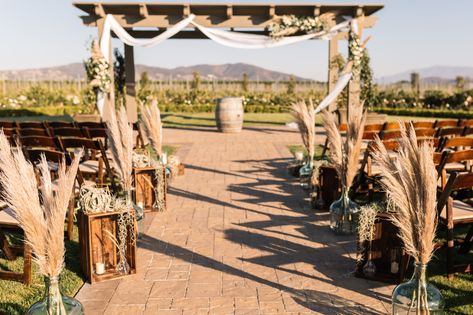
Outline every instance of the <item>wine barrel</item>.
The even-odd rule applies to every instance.
[[[218,130],[225,133],[237,133],[241,132],[242,128],[243,120],[243,112],[242,99],[239,97],[225,97],[217,99],[217,103],[215,115],[216,122]]]

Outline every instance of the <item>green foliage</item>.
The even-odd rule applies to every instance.
[[[248,92],[249,83],[248,74],[246,73],[243,74],[242,85],[242,91],[246,93]]]
[[[126,82],[125,69],[125,61],[123,56],[120,51],[116,48],[114,50],[115,61],[114,64],[114,76],[115,90],[117,98],[123,98],[125,94],[125,86]]]
[[[296,84],[296,80],[294,76],[292,75],[291,75],[289,80],[287,84],[287,94],[292,95],[296,94],[295,93]]]
[[[461,76],[457,76],[455,80],[455,86],[458,91],[463,91],[465,87],[465,77]]]
[[[416,98],[418,98],[420,94],[420,77],[419,73],[415,72],[414,72],[412,73],[411,74],[411,82],[410,80],[411,86],[411,91],[415,94]]]
[[[139,88],[137,94],[138,99],[143,102],[147,102],[145,101],[150,97],[152,93],[151,88],[151,81],[147,72],[143,72],[140,77],[139,84]]]
[[[367,106],[371,106],[375,104],[375,90],[373,84],[373,72],[370,65],[370,59],[369,54],[367,49],[365,48],[361,58],[360,69],[360,98],[363,103]]]
[[[195,93],[196,93],[200,90],[201,78],[199,73],[197,72],[193,72],[193,78],[191,82],[191,90]]]

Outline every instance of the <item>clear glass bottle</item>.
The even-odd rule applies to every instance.
[[[427,282],[426,271],[427,265],[416,263],[414,273],[410,280],[397,286],[392,293],[392,314],[396,315],[407,314],[422,314],[434,315],[443,314],[443,310],[445,305],[443,297],[438,289],[433,285]]]
[[[79,301],[75,299],[61,294],[60,289],[60,280],[59,276],[56,277],[44,277],[45,288],[45,292],[42,300],[38,301],[29,308],[25,314],[30,315],[77,315],[86,314],[82,305]]]
[[[356,233],[358,221],[359,209],[358,205],[349,198],[348,188],[343,187],[341,197],[330,205],[330,227],[335,234],[344,235],[351,235]]]
[[[313,162],[313,157],[308,156],[306,161],[304,165],[300,168],[299,173],[300,184],[302,188],[307,189],[308,189],[310,185],[310,181],[312,173],[314,161]]]
[[[364,276],[368,278],[371,278],[375,277],[377,270],[376,266],[372,260],[371,249],[371,245],[369,245],[368,251],[368,255],[367,260],[363,267],[363,272]]]
[[[133,202],[132,194],[130,190],[129,192],[126,192],[125,197],[126,203],[132,207],[134,211],[137,223],[137,230],[138,238],[141,238],[141,233],[143,232],[144,228],[143,226],[145,213],[144,208],[145,207],[140,207]]]

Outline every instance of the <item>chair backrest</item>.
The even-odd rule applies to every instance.
[[[417,129],[421,128],[434,129],[435,127],[435,121],[413,121],[412,124],[416,130]]]
[[[362,136],[362,139],[365,140],[374,140],[379,134],[379,132],[377,131],[367,131],[365,130]]]
[[[383,127],[383,131],[401,130],[400,129],[400,125],[408,126],[409,122],[385,122]]]
[[[106,139],[108,137],[106,128],[91,128],[85,127],[87,128],[83,128],[83,130],[87,137],[92,138],[104,138]]]
[[[21,145],[27,148],[50,148],[54,150],[59,150],[60,148],[59,143],[58,145],[57,139],[51,137],[39,136],[20,136],[19,139]]]
[[[60,151],[55,150],[41,149],[29,149],[25,151],[25,155],[35,166],[39,162],[42,156],[44,156],[48,162],[56,163],[60,163],[64,162],[68,165],[71,165],[72,161],[70,155]],[[76,179],[78,180],[79,186],[82,186],[84,182],[84,179],[80,170],[81,169],[77,169]]]
[[[473,119],[464,119],[466,120],[461,120],[459,125],[462,126],[473,127]]]
[[[367,132],[371,131],[376,132],[381,132],[379,131],[383,130],[384,124],[366,124],[364,127],[364,131]]]
[[[82,130],[82,129],[74,127],[62,127],[60,128],[54,128],[52,129],[52,133],[54,136],[69,137],[84,137],[86,136]]]
[[[49,128],[73,128],[77,127],[75,123],[74,122],[64,121],[49,121],[45,122]]]
[[[401,137],[401,132],[400,130],[396,130],[394,131],[385,131],[381,132],[380,137],[380,138],[384,140],[388,140],[397,139]],[[423,138],[427,137],[432,138],[436,133],[435,129],[430,129],[422,128],[420,129],[415,129],[416,136],[419,138]]]
[[[17,127],[20,128],[30,128],[41,129],[45,129],[46,127],[44,123],[45,122],[37,121],[25,121],[23,122],[17,122]]]
[[[459,136],[463,136],[465,132],[466,127],[450,127],[446,128],[439,128],[437,131],[436,136],[439,137],[444,137]]]
[[[4,128],[0,128],[2,129],[5,136],[10,137],[11,137],[16,134],[16,129],[12,128],[8,128],[2,127]]]
[[[76,122],[77,126],[80,128],[91,128],[93,129],[106,128],[106,124],[103,122]]]
[[[444,149],[459,148],[459,147],[464,149],[467,148],[473,148],[473,138],[467,137],[456,137],[452,138],[445,138],[441,141],[442,145],[441,149],[444,150]]]
[[[435,123],[435,128],[440,128],[455,127],[459,126],[459,120],[437,120]]]
[[[89,150],[100,151],[100,147],[98,141],[87,138],[81,137],[60,137],[62,136],[58,137],[58,141],[60,145],[62,150],[65,152],[69,149],[83,148]]]
[[[49,129],[45,128],[20,128],[22,129],[18,129],[17,131],[20,136],[35,136],[50,137],[52,136]]]
[[[473,187],[473,173],[469,172],[470,173],[460,173],[455,172],[451,173],[447,182],[445,185],[443,190],[438,198],[437,207],[438,214],[440,214],[446,206],[448,207],[452,205],[447,201],[451,200],[451,194],[456,191]],[[447,217],[449,216],[447,212]]]
[[[473,149],[467,149],[469,150],[456,151],[452,152],[448,152],[448,154],[445,160],[445,163],[456,163],[469,161],[473,161]]]
[[[0,128],[4,128],[13,129],[17,127],[16,123],[12,121],[0,121]]]

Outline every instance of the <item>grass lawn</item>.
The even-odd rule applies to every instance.
[[[33,262],[33,280],[31,286],[26,286],[18,282],[4,280],[0,280],[0,314],[19,315],[24,314],[27,309],[35,302],[41,299],[44,291],[43,278],[37,272],[37,266]],[[61,287],[63,294],[70,296],[74,296],[82,286],[84,282],[81,275],[79,256],[80,250],[78,240],[78,230],[75,226],[73,241],[66,241],[66,246],[65,267],[61,274]],[[13,261],[9,261],[0,257],[0,269],[21,272],[23,268],[23,260],[21,257]]]

